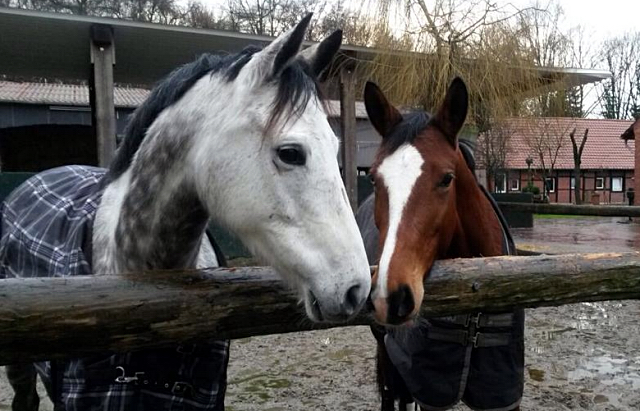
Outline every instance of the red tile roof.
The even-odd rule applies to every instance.
[[[635,140],[626,142],[619,137],[629,127],[632,121],[622,120],[571,118],[515,118],[508,122],[509,128],[514,133],[510,140],[506,164],[508,169],[527,169],[526,159],[530,156],[533,160],[532,169],[542,168],[540,159],[535,150],[530,148],[535,137],[540,135],[546,131],[548,135],[560,135],[560,147],[554,169],[573,169],[574,165],[572,145],[569,133],[576,127],[575,140],[579,144],[584,134],[585,128],[589,129],[587,140],[582,154],[581,169],[611,169],[634,170],[634,154]],[[548,167],[548,155],[544,160]]]
[[[88,86],[84,85],[61,84],[57,83],[43,83],[0,81],[0,101],[33,104],[67,105],[80,106],[89,106],[89,93]],[[114,98],[116,107],[127,107],[134,108],[141,104],[146,98],[150,91],[140,88],[116,87]]]

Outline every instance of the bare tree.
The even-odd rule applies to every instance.
[[[43,11],[81,15],[106,16],[114,16],[114,5],[117,9],[117,0],[15,0],[11,2],[10,6],[15,7]]]
[[[317,8],[321,9],[325,7],[312,0],[228,0],[227,7],[227,14],[230,22],[230,26],[235,30],[248,33],[263,35],[276,36],[290,27],[302,17],[309,12]]]
[[[327,3],[323,10],[318,17],[317,22],[310,27],[308,34],[309,40],[318,41],[339,28],[343,31],[343,43],[352,45],[371,46],[375,30],[375,24],[370,18],[363,16],[357,11],[350,8],[345,0],[339,0],[335,2]]]
[[[203,3],[196,1],[192,1],[187,6],[183,19],[182,24],[191,27],[209,29],[231,29],[231,25],[229,19],[224,15],[217,16],[211,9],[206,7]]]
[[[186,11],[173,0],[120,0],[122,16],[125,18],[138,21],[153,22],[164,24],[178,24],[183,20]]]
[[[570,30],[569,34],[570,42],[570,54],[568,62],[569,66],[575,68],[594,68],[597,64],[596,48],[591,40],[587,35],[585,27],[581,26],[577,26]],[[593,83],[588,85],[582,84],[568,84],[567,97],[567,116],[574,117],[584,117],[592,114],[597,107],[598,98],[588,98],[590,94],[596,95],[596,87]],[[589,101],[590,105],[586,106]]]
[[[556,67],[567,67],[572,59],[572,43],[569,31],[563,31],[563,25],[564,11],[558,3],[549,2],[543,3],[537,0],[534,8],[523,11],[518,17],[518,25],[520,34],[521,44],[531,58],[534,66],[543,68]],[[571,108],[575,110],[577,97],[572,89],[560,79],[553,87],[540,88],[536,96],[527,103],[526,108],[530,115],[541,117],[566,116]]]
[[[515,134],[515,130],[509,122],[502,122],[497,124],[493,124],[491,128],[478,136],[478,140],[475,151],[479,166],[485,169],[487,177],[487,189],[490,191],[495,191],[494,184],[497,176],[501,174],[506,168],[506,161],[510,153],[510,145],[511,137]]]
[[[565,146],[571,123],[561,118],[553,117],[546,117],[544,118],[532,118],[528,123],[529,131],[526,135],[525,142],[533,156],[537,158],[539,162],[539,169],[542,173],[543,187],[543,194],[546,199],[549,187],[547,181],[552,175],[561,149]]]
[[[381,54],[366,68],[367,76],[377,82],[391,99],[405,105],[419,106],[427,110],[437,107],[453,76],[462,76],[469,90],[471,107],[469,119],[481,133],[489,130],[492,124],[505,118],[522,115],[522,111],[539,112],[528,107],[544,85],[535,66],[556,66],[566,49],[556,14],[561,12],[560,8],[540,4],[520,10],[510,5],[501,8],[492,0],[477,0],[470,2],[459,0],[379,0],[382,6],[374,43],[376,47],[390,50],[389,54]],[[551,93],[566,87],[554,79],[555,83],[541,90]],[[535,25],[544,22],[543,17],[548,18],[549,34]],[[405,9],[404,20],[399,19],[393,10]],[[404,33],[397,29],[404,22]]]
[[[622,36],[605,41],[600,51],[599,56],[604,67],[612,73],[612,77],[603,82],[600,91],[602,110],[601,114],[606,118],[629,119],[634,116],[637,102],[639,98],[640,87],[638,83],[640,79],[640,63],[638,59],[640,52],[640,32],[628,33]]]
[[[583,136],[579,144],[577,143],[575,137],[576,129],[575,126],[569,134],[570,139],[572,144],[574,164],[574,188],[575,204],[582,204],[582,200],[581,175],[581,159],[584,147],[586,143],[589,131],[589,127],[585,129]]]

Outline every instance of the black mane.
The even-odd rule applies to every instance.
[[[381,150],[390,155],[401,146],[406,143],[412,143],[421,132],[430,124],[432,117],[430,114],[424,111],[415,111],[403,116],[403,120],[391,130],[388,136],[383,139],[381,145]],[[463,156],[465,162],[471,171],[475,172],[476,163],[474,154],[475,146],[473,142],[463,139],[458,138],[458,144]]]
[[[475,173],[476,168],[475,155],[475,144],[471,141],[464,139],[458,138],[458,144],[465,161],[470,170]]]
[[[394,152],[402,145],[406,143],[412,143],[416,138],[429,124],[432,118],[430,114],[424,111],[417,111],[406,114],[403,114],[403,120],[392,129],[388,136],[383,139],[381,148],[387,153],[390,154]]]
[[[234,55],[210,54],[203,54],[193,62],[184,65],[176,69],[156,85],[142,105],[136,109],[125,130],[125,137],[110,166],[108,174],[110,181],[115,180],[129,168],[133,157],[139,148],[146,134],[147,130],[161,112],[176,102],[201,78],[208,73],[222,73],[228,81],[233,81],[242,69],[261,48],[249,46],[239,53]],[[290,65],[279,77],[271,80],[278,82],[278,90],[268,128],[278,121],[287,108],[291,108],[292,114],[298,114],[303,111],[311,97],[318,94],[318,86],[314,78],[310,76],[308,66],[300,61]]]

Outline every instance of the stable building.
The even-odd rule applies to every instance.
[[[500,193],[519,193],[531,182],[543,193],[543,168],[549,171],[553,162],[553,169],[546,178],[548,201],[556,203],[575,203],[575,179],[580,178],[583,203],[591,202],[603,204],[620,204],[627,203],[626,191],[634,186],[634,162],[635,140],[624,141],[619,137],[631,125],[632,121],[622,120],[571,118],[550,118],[528,119],[520,118],[507,121],[506,127],[512,133],[508,141],[506,153],[505,170],[496,175],[493,191]],[[572,143],[569,134],[574,128],[576,141],[579,145],[586,129],[589,130],[581,159],[580,176],[574,175],[574,160]],[[544,154],[544,167],[540,154],[540,148],[536,149],[536,142],[546,138],[550,140]]]
[[[39,155],[53,154],[55,150],[46,141],[57,141],[67,152],[66,162],[88,162],[87,153],[95,153],[93,163],[106,167],[115,153],[117,135],[121,134],[127,115],[134,106],[122,96],[118,97],[118,85],[125,89],[130,85],[137,89],[148,89],[177,66],[191,61],[201,53],[216,51],[235,53],[250,45],[264,46],[272,41],[272,37],[218,30],[209,30],[105,18],[51,13],[0,7],[0,79],[13,80],[54,79],[65,83],[85,85],[86,92],[82,91],[81,104],[67,104],[67,100],[53,96],[67,91],[54,91],[51,98],[43,98],[44,86],[24,85],[4,85],[9,88],[15,87],[29,89],[23,96],[36,94],[33,102],[10,96],[3,101],[4,111],[0,112],[2,139],[6,138],[2,160],[6,168],[17,155],[15,141],[21,141],[20,149],[39,160]],[[366,171],[370,165],[378,144],[378,137],[367,122],[362,104],[356,101],[363,93],[356,86],[366,80],[358,77],[359,67],[371,61],[380,53],[402,53],[344,44],[328,74],[327,97],[340,102],[334,111],[338,124],[335,131],[342,137],[341,160],[347,193],[352,205],[356,204],[358,171]],[[592,83],[612,76],[608,71],[558,68],[524,68],[537,72],[540,86],[560,81],[573,85]],[[32,130],[20,127],[38,126]],[[89,141],[82,141],[81,134]]]

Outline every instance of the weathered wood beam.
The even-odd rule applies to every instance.
[[[499,202],[500,210],[507,211],[530,212],[538,214],[554,214],[577,215],[602,216],[635,217],[640,217],[640,206],[610,205],[603,206],[589,205],[555,204],[531,203]]]
[[[90,51],[92,67],[90,86],[92,115],[97,142],[98,165],[102,167],[108,167],[115,154],[116,146],[116,117],[115,108],[113,67],[115,63],[115,45],[113,39],[113,28],[107,25],[95,24],[90,27],[91,32]]]
[[[211,338],[234,338],[314,329],[320,328],[306,319],[294,293],[286,288],[271,268],[250,267],[246,268],[175,272],[156,272],[117,276],[88,276],[61,278],[4,279],[0,281],[0,364],[30,360],[69,357],[108,351],[122,351],[173,344],[177,342]],[[462,259],[437,262],[425,284],[426,296],[422,312],[428,316],[445,315],[481,310],[499,311],[519,307],[536,307],[590,301],[640,298],[640,253],[625,253]],[[368,324],[371,320],[367,313],[363,313],[349,324]]]
[[[353,210],[357,209],[358,194],[357,183],[357,145],[355,85],[356,81],[356,75],[352,64],[345,64],[341,68],[340,77],[341,137],[341,148],[343,176],[348,199]]]

